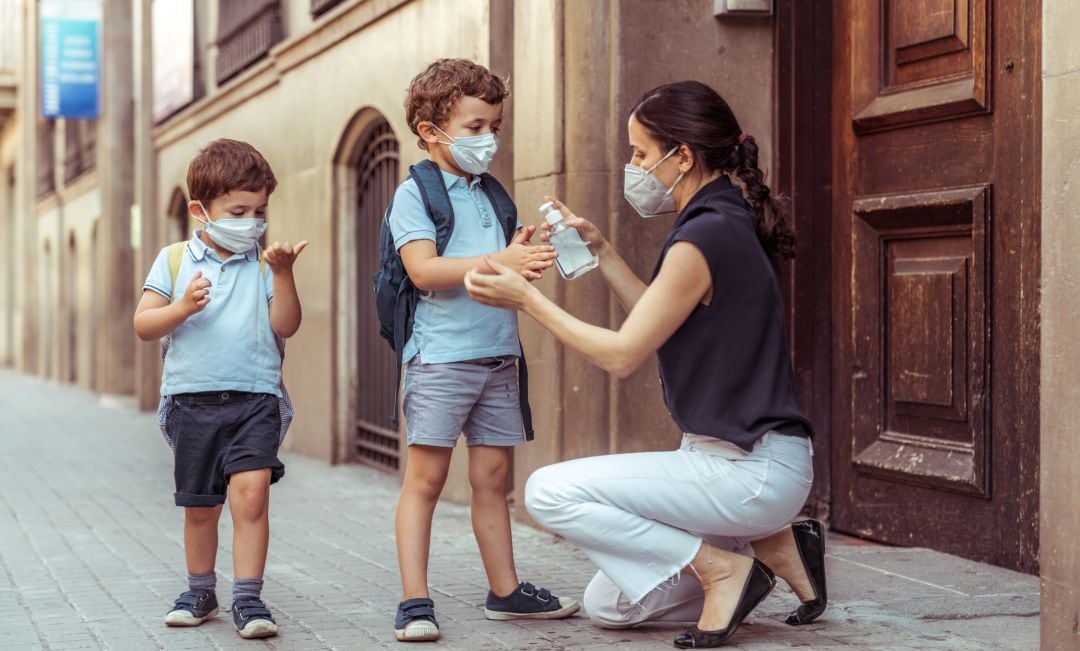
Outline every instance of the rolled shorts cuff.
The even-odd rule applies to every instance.
[[[407,436],[407,446],[420,445],[445,448],[454,448],[456,445],[457,437],[452,438],[444,437]]]
[[[174,501],[176,506],[185,507],[212,507],[224,504],[226,497],[224,494],[218,495],[205,495],[177,492],[174,495]]]
[[[489,436],[491,435],[466,437],[466,442],[468,447],[480,446],[499,447],[511,447],[520,445],[526,442],[525,435],[523,433],[516,435],[503,435]]]
[[[236,473],[270,468],[271,474],[270,484],[275,483],[284,477],[285,471],[284,464],[275,456],[263,455],[259,456],[248,457],[228,464],[224,469],[225,477],[229,478]]]

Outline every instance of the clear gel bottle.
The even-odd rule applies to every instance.
[[[555,248],[558,255],[556,263],[560,273],[565,279],[574,279],[599,266],[599,258],[591,252],[586,243],[575,228],[567,226],[561,212],[555,208],[553,202],[548,202],[538,208],[552,228],[548,242]]]

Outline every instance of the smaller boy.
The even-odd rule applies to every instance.
[[[427,573],[433,512],[445,482],[456,440],[463,432],[467,442],[473,528],[490,587],[484,615],[492,620],[564,618],[579,610],[577,601],[560,599],[547,590],[519,580],[515,569],[506,492],[511,448],[526,441],[520,403],[517,364],[521,354],[516,311],[488,307],[471,300],[464,288],[464,276],[489,254],[533,281],[555,262],[553,247],[529,244],[536,227],[518,228],[510,244],[489,196],[484,175],[499,145],[496,135],[502,122],[503,102],[510,93],[502,80],[480,65],[460,58],[435,61],[412,81],[406,101],[407,120],[421,147],[438,167],[454,214],[453,227],[442,255],[436,251],[436,228],[415,181],[410,178],[398,186],[387,223],[409,278],[420,292],[411,336],[401,354],[407,369],[402,393],[408,448],[405,476],[396,514],[396,539],[404,593],[395,619],[395,636],[402,641],[435,640],[440,634],[428,588]]]
[[[175,504],[184,508],[184,543],[189,589],[181,594],[164,620],[168,626],[197,626],[218,613],[215,566],[218,543],[218,521],[227,493],[234,527],[232,617],[241,638],[257,638],[277,635],[277,624],[261,599],[269,533],[269,487],[284,476],[284,465],[279,459],[281,354],[276,337],[290,338],[300,327],[301,309],[292,271],[294,261],[307,244],[274,244],[262,252],[257,242],[265,231],[268,197],[277,183],[269,164],[250,144],[222,138],[207,145],[190,163],[187,178],[190,214],[207,226],[196,230],[177,261],[163,248],[149,272],[134,319],[135,332],[143,341],[169,337],[161,388],[167,410],[164,433],[174,448]]]

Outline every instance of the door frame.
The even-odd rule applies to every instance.
[[[796,234],[796,258],[779,264],[781,286],[787,307],[788,335],[800,404],[814,426],[814,483],[804,512],[827,522],[831,504],[832,340],[831,316],[832,230],[832,57],[833,11],[831,0],[777,0],[774,36],[776,57],[776,189],[789,200],[791,224]]]

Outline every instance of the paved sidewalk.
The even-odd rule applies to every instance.
[[[272,491],[272,537],[264,595],[281,625],[281,636],[260,643],[239,640],[226,613],[196,629],[169,629],[161,618],[184,585],[180,510],[173,506],[170,454],[151,415],[103,405],[93,394],[0,370],[0,649],[350,649],[405,648],[393,639],[392,620],[399,594],[392,521],[397,491],[396,479],[362,467],[334,466],[287,454],[287,477]],[[780,587],[733,639],[736,648],[764,650],[794,647],[880,649],[1030,649],[1038,647],[1038,579],[926,550],[878,547],[833,535],[829,552],[830,609],[818,623],[795,630],[779,621],[796,604],[792,593]],[[437,509],[430,578],[445,636],[432,649],[669,649],[676,627],[617,631],[598,630],[583,616],[556,622],[500,623],[483,620],[484,578],[465,507],[444,503]],[[592,572],[589,562],[568,544],[522,525],[514,530],[520,576],[578,599]],[[230,529],[225,516],[221,534],[219,592],[227,603],[231,585]]]

